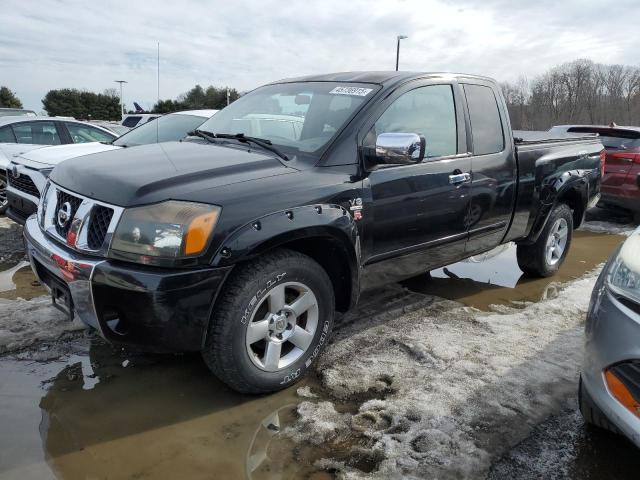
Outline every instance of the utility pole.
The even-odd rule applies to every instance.
[[[226,93],[227,107],[230,103],[230,94],[229,87],[227,87],[226,89]]]
[[[119,83],[120,85],[120,93],[121,113],[121,119],[124,114],[125,114],[124,110],[123,93],[123,84],[128,82],[124,80],[116,80],[115,83]]]
[[[160,98],[160,44],[158,40],[157,45],[157,100],[159,106]]]
[[[409,37],[402,35],[398,35],[397,38],[397,44],[396,61],[396,65],[395,70],[398,71],[399,63],[399,56],[400,46],[400,42],[402,39],[406,39]]]

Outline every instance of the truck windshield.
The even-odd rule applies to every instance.
[[[274,145],[289,154],[303,153],[312,154],[319,154],[368,99],[372,97],[379,87],[371,84],[340,83],[336,82],[298,82],[269,85],[259,88],[238,99],[201,125],[198,130],[218,134],[237,134],[269,140]]]

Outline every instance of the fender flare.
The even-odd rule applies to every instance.
[[[545,227],[549,218],[551,211],[565,198],[569,195],[579,195],[581,203],[586,207],[588,202],[589,188],[588,180],[585,175],[577,175],[574,170],[565,172],[548,185],[542,189],[540,197],[541,204],[534,221],[530,232],[526,239],[517,243],[528,245],[535,243],[538,239]]]
[[[212,266],[217,267],[232,266],[240,262],[246,261],[274,248],[297,240],[325,238],[331,241],[344,255],[348,260],[351,285],[351,305],[355,304],[359,295],[361,264],[361,253],[360,238],[356,222],[343,206],[331,204],[315,204],[296,207],[268,214],[255,219],[238,228],[223,241],[211,261]]]

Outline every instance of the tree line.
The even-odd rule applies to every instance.
[[[74,89],[56,89],[48,92],[42,100],[43,107],[50,116],[69,116],[77,119],[90,120],[120,120],[120,101],[115,89],[111,89],[105,90],[102,94]]]
[[[236,89],[227,87],[217,88],[211,85],[205,89],[201,85],[197,85],[187,92],[182,94],[176,100],[162,100],[156,103],[153,108],[152,113],[168,113],[183,110],[206,109],[222,109],[227,105],[227,101],[230,103],[236,100],[240,95]],[[227,100],[227,90],[229,94],[229,98]]]
[[[579,59],[575,61],[556,66],[530,80],[523,76],[516,81],[501,83],[514,129],[543,130],[559,124],[607,124],[614,122],[620,125],[640,125],[640,67],[612,64],[599,64],[587,59]],[[50,90],[42,100],[44,108],[50,116],[71,116],[81,119],[120,120],[119,98],[116,89],[109,89],[100,94],[74,89]],[[241,95],[233,88],[197,85],[174,99],[161,100],[154,105],[151,113],[168,113],[181,110],[200,109],[221,109],[227,105],[227,89],[231,103]],[[8,87],[0,87],[0,107],[22,107],[20,100]]]
[[[581,59],[557,66],[529,81],[525,76],[514,82],[501,84],[508,108],[513,128],[525,130],[545,130],[554,125],[567,124],[609,124],[613,122],[619,125],[640,125],[640,68],[634,66],[598,64],[586,59]]]

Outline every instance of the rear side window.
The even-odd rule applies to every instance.
[[[142,118],[139,116],[130,116],[126,118],[125,118],[121,125],[131,128],[135,127],[139,122]]]
[[[65,124],[74,143],[106,142],[109,142],[117,138],[116,135],[111,135],[99,129],[86,125],[74,123],[65,123]]]
[[[55,125],[53,122],[45,121],[40,122],[30,122],[18,123],[13,125],[13,131],[18,143],[25,144],[52,145],[59,145],[61,142]]]
[[[375,132],[377,136],[383,133],[414,133],[424,136],[426,140],[426,157],[437,157],[457,154],[457,131],[455,107],[452,87],[448,85],[432,85],[414,89],[404,94],[394,101],[375,123]]]
[[[481,155],[501,152],[505,146],[501,120],[496,99],[492,89],[485,86],[465,84],[464,89],[469,111],[471,125],[473,144],[473,153],[476,155]]]
[[[10,127],[6,126],[7,127],[0,128],[0,143],[15,143],[16,141],[13,135],[13,133]]]

